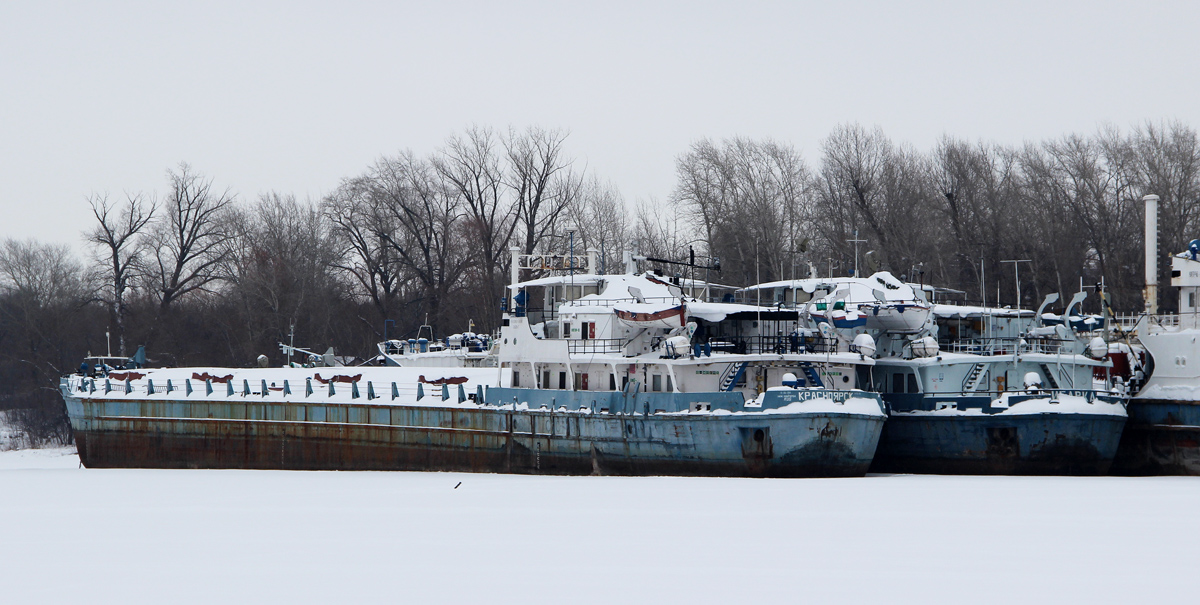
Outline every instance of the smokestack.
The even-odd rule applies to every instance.
[[[1146,313],[1153,315],[1157,314],[1158,308],[1157,304],[1158,272],[1157,216],[1159,196],[1151,194],[1143,197],[1145,205],[1145,280],[1144,297]]]

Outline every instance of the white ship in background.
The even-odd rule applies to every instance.
[[[1200,240],[1192,240],[1187,251],[1171,256],[1171,286],[1179,288],[1178,314],[1159,314],[1157,306],[1158,272],[1157,216],[1158,196],[1148,194],[1145,198],[1145,289],[1146,313],[1138,323],[1137,335],[1149,358],[1143,369],[1133,368],[1135,375],[1140,372],[1148,377],[1129,404],[1129,420],[1113,469],[1116,474],[1200,474]]]

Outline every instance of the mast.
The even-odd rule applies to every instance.
[[[1158,313],[1157,296],[1158,281],[1157,272],[1157,216],[1159,196],[1150,194],[1143,197],[1145,205],[1145,285],[1144,292],[1145,310],[1147,314],[1154,315]]]

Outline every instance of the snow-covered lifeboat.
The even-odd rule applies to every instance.
[[[638,328],[660,328],[673,329],[683,327],[685,323],[685,306],[681,304],[676,305],[648,303],[626,303],[614,306],[613,310],[618,320],[627,325]]]
[[[824,303],[810,304],[809,313],[815,323],[828,322],[836,328],[845,329],[862,327],[868,324],[868,315],[856,309],[848,309],[839,303],[834,305],[834,309],[829,309],[830,304]]]

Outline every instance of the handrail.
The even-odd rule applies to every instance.
[[[988,338],[978,338],[947,340],[940,342],[939,346],[948,352],[976,354],[981,355],[1000,355],[1016,353],[1032,353],[1055,354],[1069,353],[1068,348],[1077,341],[1051,338],[992,337]]]
[[[627,342],[623,339],[567,339],[569,353],[574,354],[599,353],[623,353]]]

